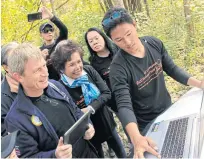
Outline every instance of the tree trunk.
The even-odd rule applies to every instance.
[[[123,2],[125,9],[129,11],[128,4],[127,0],[123,0]]]
[[[105,0],[103,0],[105,8],[106,8],[106,12],[109,8],[109,6],[107,1]]]
[[[136,12],[140,12],[142,11],[142,7],[141,0],[99,0],[99,3],[103,11],[104,11],[104,7],[105,9],[105,11],[109,9],[114,6],[115,7],[120,7],[124,8],[128,11],[130,12],[128,13],[134,14]]]
[[[136,12],[141,12],[142,10],[141,0],[128,0],[128,5],[129,11],[132,15],[133,14]]]
[[[113,7],[113,4],[111,0],[106,0],[109,6],[109,9]]]
[[[102,1],[104,0],[98,0],[99,4],[100,4],[101,8],[105,14],[106,11],[106,8],[104,6]]]
[[[113,4],[111,0],[99,0],[99,3],[103,11],[105,11],[105,12],[112,7],[113,7]]]
[[[194,29],[192,20],[191,15],[190,4],[190,0],[183,0],[184,11],[187,28],[187,31],[190,37],[192,37],[194,32]]]
[[[132,10],[134,14],[135,11],[140,12],[142,11],[142,7],[141,0],[132,0],[134,5],[133,4],[133,9]]]
[[[115,7],[119,7],[124,8],[124,5],[123,0],[113,0],[113,3]]]
[[[147,0],[144,0],[145,8],[146,12],[148,17],[150,18],[149,8]]]
[[[128,11],[131,12],[131,0],[127,0],[128,7]]]

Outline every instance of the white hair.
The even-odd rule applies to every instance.
[[[25,65],[29,59],[39,59],[43,58],[43,56],[41,52],[38,47],[31,45],[33,44],[28,43],[24,43],[22,44],[21,44],[13,50],[11,54],[8,58],[8,66],[10,70],[11,73],[17,72],[18,73],[21,75],[24,73],[24,69]]]

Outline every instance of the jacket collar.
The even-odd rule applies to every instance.
[[[24,93],[22,85],[20,83],[17,97],[18,104],[17,109],[30,115],[39,115],[36,111],[36,106],[34,106],[32,102],[26,94]],[[64,100],[68,102],[69,102],[68,99],[65,98],[66,95],[64,96],[61,94],[57,92],[49,85],[48,85],[47,89],[45,89],[47,95],[53,98],[60,100]]]
[[[16,109],[20,110],[20,111],[30,115],[34,115],[38,116],[38,114],[36,110],[36,108],[33,104],[31,100],[30,101],[29,97],[26,96],[23,90],[23,88],[21,84],[19,86],[18,94],[16,99],[17,105]]]

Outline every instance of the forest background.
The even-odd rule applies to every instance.
[[[137,22],[137,30],[140,36],[148,35],[157,37],[162,40],[166,48],[176,64],[181,67],[192,75],[200,79],[204,79],[204,0],[43,0],[45,1],[37,0],[1,0],[1,44],[5,44],[12,41],[16,41],[20,43],[25,42],[31,42],[40,47],[42,43],[39,33],[39,27],[44,21],[27,22],[27,14],[37,12],[40,7],[44,4],[58,17],[60,18],[67,27],[69,32],[68,38],[79,42],[83,47],[85,51],[85,60],[87,60],[89,55],[85,42],[84,37],[85,32],[91,27],[97,27],[102,29],[101,22],[103,16],[107,9],[113,6],[120,6],[126,8]],[[168,89],[172,97],[173,103],[190,88],[182,85],[167,76],[165,76]],[[122,137],[126,140],[124,133],[120,133]],[[121,131],[121,127],[119,123],[119,128]]]

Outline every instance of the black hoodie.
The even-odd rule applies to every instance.
[[[58,28],[60,32],[60,34],[57,38],[51,45],[47,45],[43,44],[40,48],[41,51],[45,49],[48,49],[48,52],[49,54],[47,58],[47,66],[49,75],[49,79],[59,80],[60,76],[59,75],[53,66],[50,59],[50,56],[55,49],[56,46],[60,41],[65,40],[68,38],[68,30],[66,26],[55,16],[50,20],[58,27]]]

